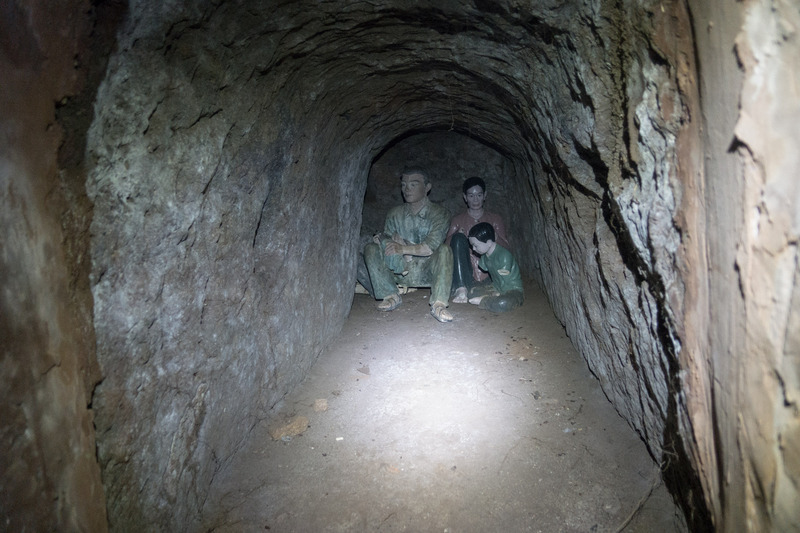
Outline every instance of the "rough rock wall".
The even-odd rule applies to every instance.
[[[643,437],[696,530],[711,526],[702,487],[691,463],[692,440],[681,429],[688,424],[687,396],[681,383],[686,289],[684,275],[689,265],[681,234],[696,229],[687,219],[693,208],[682,192],[696,188],[695,157],[685,146],[697,145],[698,137],[690,122],[690,108],[697,105],[690,20],[683,2],[623,2],[583,5],[567,17],[566,8],[547,21],[549,38],[534,71],[528,97],[531,104],[529,166],[517,172],[529,175],[530,235],[529,259],[556,312],[615,407]]]
[[[705,355],[710,365],[712,405],[704,426],[712,426],[716,441],[702,453],[708,493],[719,496],[711,499],[720,531],[800,531],[800,514],[797,510],[800,499],[800,356],[800,271],[798,257],[798,236],[800,232],[800,187],[797,177],[800,160],[796,144],[800,133],[800,48],[798,32],[800,16],[795,2],[763,0],[722,11],[699,1],[691,3],[698,44],[705,126],[704,172],[706,181],[709,324]]]
[[[737,56],[743,64],[745,79],[740,102],[741,108],[734,133],[736,150],[743,163],[744,190],[743,223],[737,240],[735,268],[743,301],[744,343],[736,353],[742,354],[741,367],[730,378],[743,387],[735,393],[740,425],[736,438],[726,442],[724,457],[744,455],[741,473],[744,480],[744,507],[733,498],[726,502],[726,527],[734,530],[738,513],[744,508],[745,522],[754,529],[800,530],[800,343],[800,182],[797,175],[800,163],[797,141],[800,136],[800,11],[796,3],[787,1],[753,3],[746,10],[743,28],[737,38]],[[721,404],[720,419],[726,419],[731,411]]]
[[[355,277],[352,270],[368,157],[353,151],[332,103],[316,104],[313,89],[321,73],[302,72],[303,62],[290,60],[303,43],[268,5],[259,13],[242,13],[237,5],[198,7],[150,3],[133,5],[98,96],[90,143],[94,167],[87,187],[95,206],[92,227],[92,274],[98,353],[104,377],[96,392],[98,444],[112,529],[164,530],[194,527],[212,477],[243,441],[252,427],[301,379],[327,340],[338,331],[349,309]]]
[[[4,531],[106,531],[106,516],[103,489],[96,458],[90,394],[100,374],[94,354],[91,295],[88,284],[88,224],[91,214],[78,164],[65,171],[63,147],[69,134],[57,121],[57,112],[86,87],[88,76],[85,62],[96,60],[87,48],[92,27],[89,2],[0,2],[0,193],[0,365],[0,528]]]

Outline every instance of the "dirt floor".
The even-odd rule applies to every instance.
[[[603,531],[658,532],[687,530],[641,440],[614,410],[554,316],[541,292],[530,286],[524,307],[500,316],[467,304],[451,304],[455,321],[441,325],[428,314],[428,289],[405,294],[402,307],[388,313],[377,311],[370,296],[355,294],[352,312],[338,340],[322,354],[305,382],[276,408],[276,417],[254,429],[248,445],[216,480],[203,512],[208,531],[338,532],[383,531],[440,532],[595,532]]]

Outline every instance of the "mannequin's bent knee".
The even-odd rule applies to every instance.
[[[467,236],[462,233],[455,233],[451,238],[450,246],[453,252],[456,256],[462,253],[469,253],[470,249],[469,242]]]
[[[377,262],[383,262],[383,255],[379,245],[375,243],[369,243],[365,245],[364,252],[364,258],[367,265],[374,264]]]

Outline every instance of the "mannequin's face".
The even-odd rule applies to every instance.
[[[487,253],[491,248],[495,241],[489,240],[486,242],[482,242],[475,237],[471,237],[468,239],[473,249],[477,254],[482,255]]]
[[[463,195],[464,199],[467,204],[469,209],[476,210],[482,209],[485,201],[485,193],[483,189],[478,185],[476,185],[467,190],[467,192]]]
[[[413,204],[419,202],[425,198],[431,187],[430,184],[425,185],[424,177],[419,174],[411,174],[409,175],[403,175],[401,179],[401,189],[405,202]]]

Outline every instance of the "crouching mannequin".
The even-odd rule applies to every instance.
[[[479,223],[472,227],[469,233],[469,242],[476,254],[480,256],[479,267],[488,273],[492,283],[473,287],[469,295],[469,303],[477,305],[481,308],[499,313],[509,311],[522,305],[524,300],[523,287],[519,267],[513,255],[506,249],[495,242],[495,231],[490,223]]]

